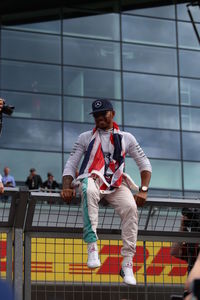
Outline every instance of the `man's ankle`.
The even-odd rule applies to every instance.
[[[123,259],[122,264],[123,266],[127,264],[132,264],[133,266],[133,257],[131,256],[124,256]]]

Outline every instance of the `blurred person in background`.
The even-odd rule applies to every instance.
[[[4,176],[2,177],[2,181],[5,187],[15,187],[16,185],[15,180],[13,176],[9,175],[10,171],[10,168],[9,167],[5,167],[4,170]]]
[[[193,267],[186,281],[185,285],[184,298],[182,299],[187,300],[191,300],[195,299],[199,300],[200,298],[200,252]],[[195,282],[195,281],[196,281],[196,285]]]
[[[57,182],[54,178],[53,174],[49,172],[47,174],[47,179],[43,184],[43,188],[45,188],[50,190],[54,190],[59,188],[59,184]]]
[[[30,173],[26,180],[25,184],[28,186],[29,190],[39,189],[39,188],[43,186],[43,185],[42,181],[41,176],[36,173],[36,169],[35,168],[31,168],[30,171]]]

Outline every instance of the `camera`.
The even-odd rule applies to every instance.
[[[13,112],[15,107],[11,105],[6,105],[4,104],[2,109],[2,113],[3,113],[7,115],[12,115]]]
[[[5,105],[5,101],[2,99],[0,100],[3,100],[3,106],[1,111],[0,112],[0,136],[2,132],[3,118],[3,114],[10,115],[8,116],[12,115],[13,112],[15,107],[11,105]]]
[[[200,209],[198,208],[183,208],[182,211],[182,215],[188,218],[186,219],[188,220],[184,220],[184,227],[190,230],[187,231],[198,232],[200,232]]]

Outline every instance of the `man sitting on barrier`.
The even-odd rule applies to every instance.
[[[96,231],[98,223],[98,203],[104,197],[120,216],[122,223],[122,235],[123,245],[121,252],[123,258],[122,267],[120,274],[126,284],[135,285],[136,280],[133,274],[133,258],[136,248],[138,226],[137,205],[141,206],[145,203],[147,196],[148,188],[151,176],[151,165],[148,159],[132,134],[120,131],[119,127],[113,120],[115,113],[111,102],[105,99],[95,100],[92,104],[92,112],[96,125],[93,130],[85,132],[80,135],[66,164],[63,174],[63,188],[61,195],[66,202],[70,202],[74,192],[72,183],[79,163],[84,154],[84,157],[77,180],[81,182],[80,187],[83,206],[83,220],[84,224],[83,235],[84,240],[88,245],[88,259],[87,264],[89,268],[95,268],[100,267],[100,262],[98,254],[97,241],[98,237]],[[124,169],[125,154],[129,154],[136,162],[140,171],[141,177],[141,187],[138,192],[138,188],[127,174],[123,173]],[[137,194],[133,197],[131,190],[137,190]]]

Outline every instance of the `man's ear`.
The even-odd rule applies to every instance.
[[[115,113],[115,111],[112,111],[112,116],[114,119]]]

